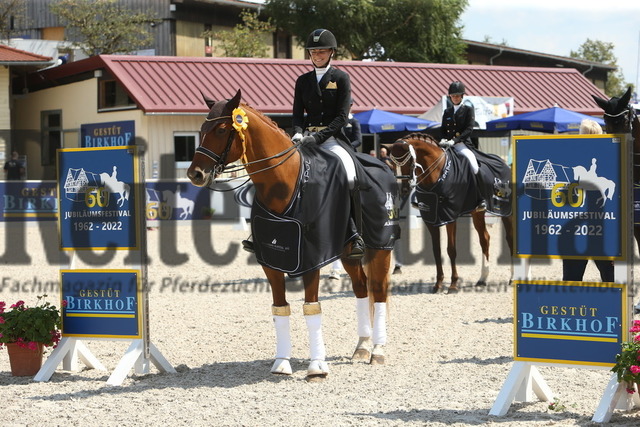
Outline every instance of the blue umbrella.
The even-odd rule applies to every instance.
[[[511,130],[517,129],[537,131],[551,133],[557,132],[558,133],[578,131],[582,120],[587,119],[591,119],[603,126],[605,120],[558,107],[554,107],[546,109],[499,119],[486,122],[486,130],[490,131]]]
[[[370,110],[354,114],[354,117],[361,123],[361,129],[363,133],[372,133],[406,131],[421,131],[439,123],[418,118],[376,109]]]

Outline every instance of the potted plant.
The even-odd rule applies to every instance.
[[[201,211],[202,220],[203,219],[212,219],[214,212],[215,214],[215,209],[212,208],[208,206],[204,206]]]
[[[616,355],[616,363],[611,370],[617,373],[617,377],[619,382],[625,381],[627,386],[627,392],[631,394],[635,392],[635,385],[640,391],[640,320],[634,320],[631,329],[628,331],[632,333],[632,339],[622,343],[622,352]]]
[[[27,306],[22,300],[11,305],[7,311],[5,302],[0,301],[0,348],[6,345],[9,355],[12,375],[17,376],[35,375],[41,367],[42,361],[43,347],[56,346],[60,339],[61,316],[58,309],[45,300],[48,295],[38,296],[38,302],[33,306]]]

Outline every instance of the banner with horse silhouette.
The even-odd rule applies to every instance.
[[[514,165],[513,172],[516,191],[516,237],[515,256],[579,259],[602,259],[621,260],[626,257],[626,246],[622,244],[622,237],[629,231],[630,210],[626,209],[630,182],[623,137],[619,135],[574,135],[554,136],[524,136],[514,137]]]
[[[121,147],[66,149],[58,150],[58,184],[60,246],[62,250],[85,249],[137,249],[140,242],[140,216],[136,208],[138,197],[136,184],[140,181],[136,146]]]

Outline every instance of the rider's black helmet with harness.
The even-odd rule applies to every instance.
[[[323,29],[315,29],[308,37],[305,49],[337,49],[337,41],[335,37],[329,30]]]
[[[465,87],[463,83],[459,81],[455,81],[450,84],[448,91],[448,95],[464,95],[465,93]]]

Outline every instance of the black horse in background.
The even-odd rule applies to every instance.
[[[639,252],[640,250],[640,121],[633,108],[629,103],[630,101],[632,88],[630,86],[625,93],[620,97],[613,97],[608,100],[592,95],[593,99],[604,110],[605,132],[613,134],[625,134],[630,133],[632,137],[633,149],[633,181],[634,203],[634,235]]]

